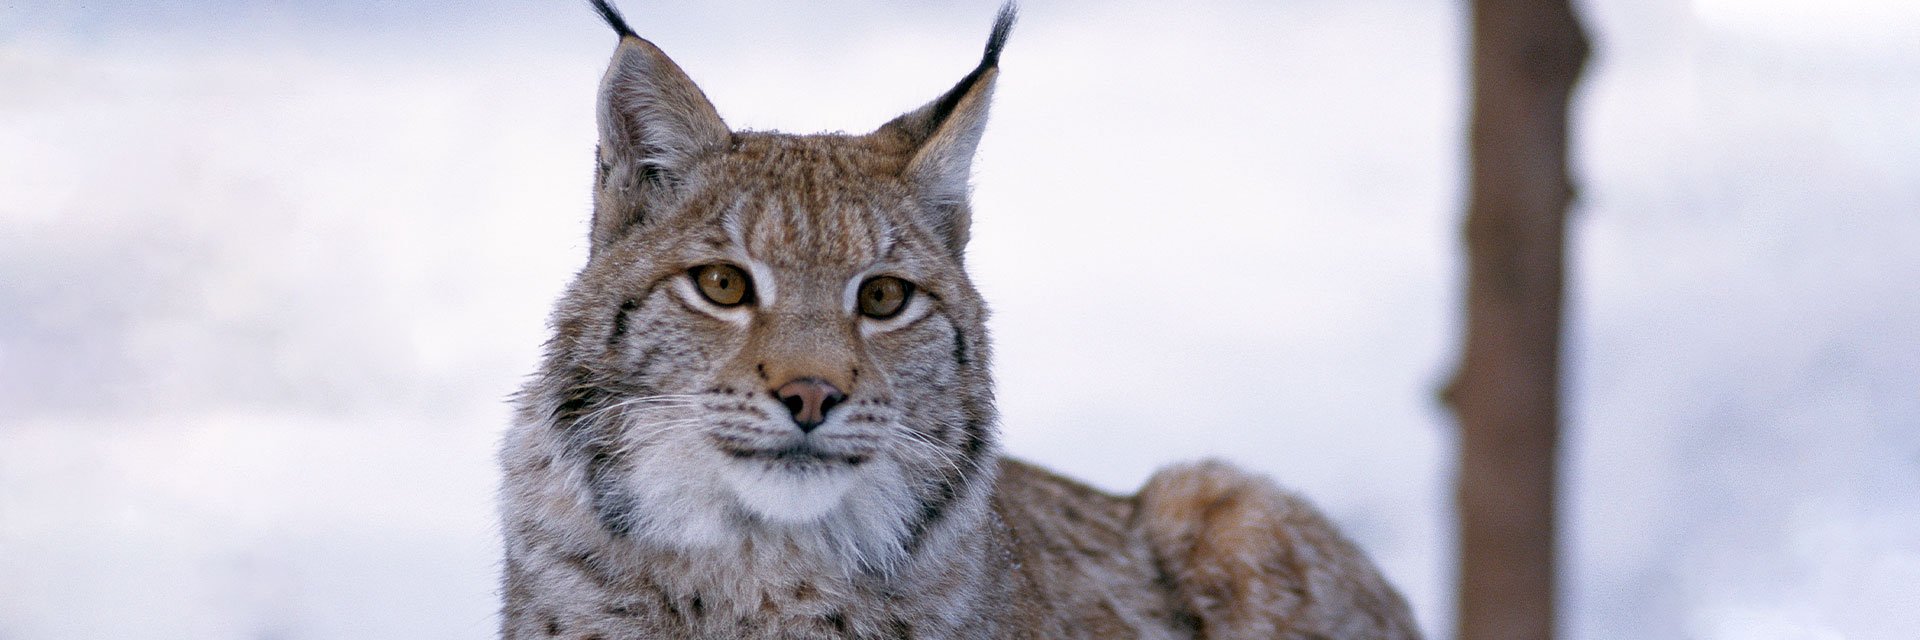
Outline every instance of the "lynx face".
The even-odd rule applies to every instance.
[[[982,304],[961,267],[969,212],[966,197],[970,160],[982,129],[1003,31],[997,31],[984,62],[946,95],[863,136],[730,132],[698,88],[654,45],[626,33],[602,85],[597,192],[590,260],[558,305],[545,373],[526,393],[527,419],[549,420],[563,437],[565,455],[582,462],[584,482],[603,525],[615,534],[678,547],[723,547],[770,533],[866,564],[885,564],[909,548],[968,487],[990,479],[993,419]]]
[[[848,140],[745,136],[742,145],[686,174],[688,198],[594,257],[583,280],[594,281],[571,296],[583,309],[611,316],[605,345],[610,374],[631,387],[606,408],[608,433],[631,457],[626,469],[613,470],[612,484],[653,502],[700,496],[710,507],[734,504],[775,524],[814,521],[843,506],[898,508],[898,489],[957,461],[946,440],[966,427],[956,341],[978,315],[978,302],[956,260],[912,221],[919,212],[905,184],[868,166],[882,160]]]

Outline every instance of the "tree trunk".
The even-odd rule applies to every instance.
[[[1457,496],[1460,549],[1457,640],[1550,639],[1555,631],[1556,469],[1559,422],[1559,358],[1566,214],[1573,192],[1566,161],[1569,96],[1587,57],[1587,40],[1567,0],[1472,0],[1472,112],[1470,126],[1470,183],[1465,235],[1468,254],[1467,333],[1461,364],[1444,394],[1461,427]]]

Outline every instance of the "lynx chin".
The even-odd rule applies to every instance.
[[[588,261],[556,305],[542,365],[521,393],[501,452],[504,639],[804,638],[1418,638],[1406,604],[1369,561],[1313,508],[1265,479],[1214,461],[1167,466],[1133,496],[1113,496],[1000,454],[984,307],[963,266],[970,225],[969,174],[1015,13],[1002,8],[978,65],[946,93],[864,135],[732,131],[691,79],[655,45],[637,35],[605,0],[592,2],[620,38],[599,92],[596,188]]]

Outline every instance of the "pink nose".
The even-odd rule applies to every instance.
[[[774,396],[789,409],[796,425],[805,433],[809,433],[823,423],[827,412],[845,399],[845,394],[831,384],[820,378],[807,377],[789,381],[774,391]]]

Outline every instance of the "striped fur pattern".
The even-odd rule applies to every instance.
[[[517,416],[502,446],[503,638],[1416,638],[1404,604],[1358,551],[1309,507],[1266,482],[1215,463],[1168,469],[1134,497],[1109,496],[999,455],[983,304],[962,267],[970,215],[966,183],[1013,13],[1003,9],[981,63],[946,95],[863,136],[733,132],[683,71],[600,0],[594,2],[621,38],[602,85],[595,208],[589,260],[558,303],[542,367],[517,398]],[[802,430],[775,388],[803,378],[845,393],[817,427]],[[898,313],[882,317],[860,312],[862,284],[886,276],[912,284]],[[732,305],[706,294],[692,274],[716,264],[739,268],[751,293]]]

